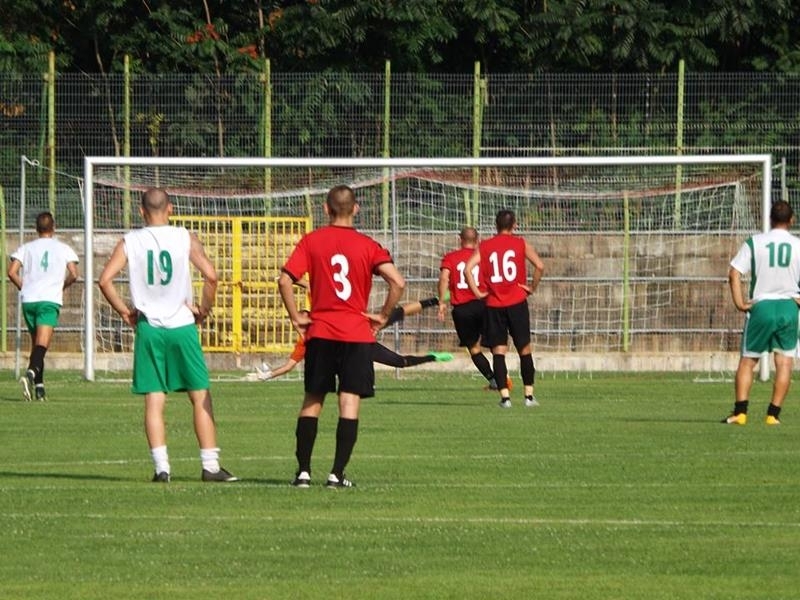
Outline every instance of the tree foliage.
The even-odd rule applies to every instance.
[[[400,0],[220,0],[155,2],[151,0],[17,0],[5,3],[0,29],[0,71],[12,74],[44,69],[49,51],[55,51],[59,70],[66,72],[119,72],[125,55],[130,56],[136,72],[192,72],[218,74],[260,70],[266,57],[279,71],[381,71],[387,58],[397,72],[470,72],[476,60],[493,72],[656,72],[673,70],[682,58],[692,70],[747,71],[796,71],[800,63],[800,47],[793,36],[800,26],[800,8],[791,0],[775,0],[765,3],[754,0],[659,1],[647,0]]]

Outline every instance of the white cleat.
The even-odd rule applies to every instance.
[[[19,380],[22,390],[24,400],[28,402],[32,400],[31,390],[27,376],[23,376]]]

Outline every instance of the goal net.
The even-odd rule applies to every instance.
[[[519,233],[531,242],[546,263],[545,279],[530,300],[534,356],[561,356],[612,369],[625,365],[645,370],[648,362],[733,352],[738,348],[741,320],[730,302],[727,286],[727,264],[745,236],[764,229],[772,192],[772,168],[770,155],[636,157],[463,159],[266,159],[86,158],[83,185],[84,271],[93,275],[83,297],[85,376],[92,380],[96,369],[128,369],[133,334],[101,298],[94,284],[114,244],[127,228],[140,226],[138,207],[140,192],[151,186],[165,187],[173,197],[175,219],[197,233],[220,273],[219,300],[212,319],[200,331],[205,351],[250,364],[262,356],[290,352],[295,337],[279,299],[275,280],[289,252],[303,233],[325,222],[322,206],[328,188],[344,182],[355,188],[360,204],[357,227],[387,246],[408,283],[405,301],[435,296],[442,255],[458,246],[458,231],[465,225],[475,226],[483,238],[493,235],[496,211],[507,208],[516,212]],[[435,309],[410,318],[381,333],[381,342],[404,353],[422,353],[432,350],[457,351],[457,340],[450,320],[438,321]],[[384,289],[375,285],[373,304],[380,302]]]

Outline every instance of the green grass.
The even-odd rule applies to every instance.
[[[381,375],[376,398],[363,403],[359,440],[347,474],[359,485],[353,490],[328,490],[321,486],[332,459],[336,413],[333,397],[321,420],[311,489],[297,490],[287,485],[294,471],[294,427],[302,389],[298,380],[263,383],[221,382],[213,385],[223,464],[244,480],[233,485],[203,484],[187,401],[177,394],[168,405],[169,447],[174,480],[168,486],[149,483],[153,471],[142,430],[142,405],[125,384],[83,382],[77,374],[50,374],[47,403],[22,403],[15,381],[0,384],[0,523],[0,598],[171,598],[498,598],[773,599],[798,597],[800,586],[800,414],[792,393],[779,428],[767,428],[762,422],[771,384],[756,383],[747,427],[722,426],[718,422],[732,406],[732,383],[692,383],[692,375],[613,375],[541,377],[537,386],[538,408],[525,409],[517,392],[512,410],[498,409],[495,397],[470,376],[426,374],[397,380]]]

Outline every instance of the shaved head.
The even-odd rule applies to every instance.
[[[327,195],[326,202],[330,216],[341,217],[348,216],[353,214],[355,209],[356,203],[355,193],[349,186],[343,185],[339,185],[332,188]]]
[[[141,204],[143,210],[148,213],[156,213],[166,210],[168,205],[170,204],[170,198],[166,191],[161,188],[151,188],[142,193]]]
[[[463,228],[460,232],[460,237],[462,244],[467,245],[473,245],[477,244],[478,240],[478,234],[477,230],[473,227],[468,226]]]

